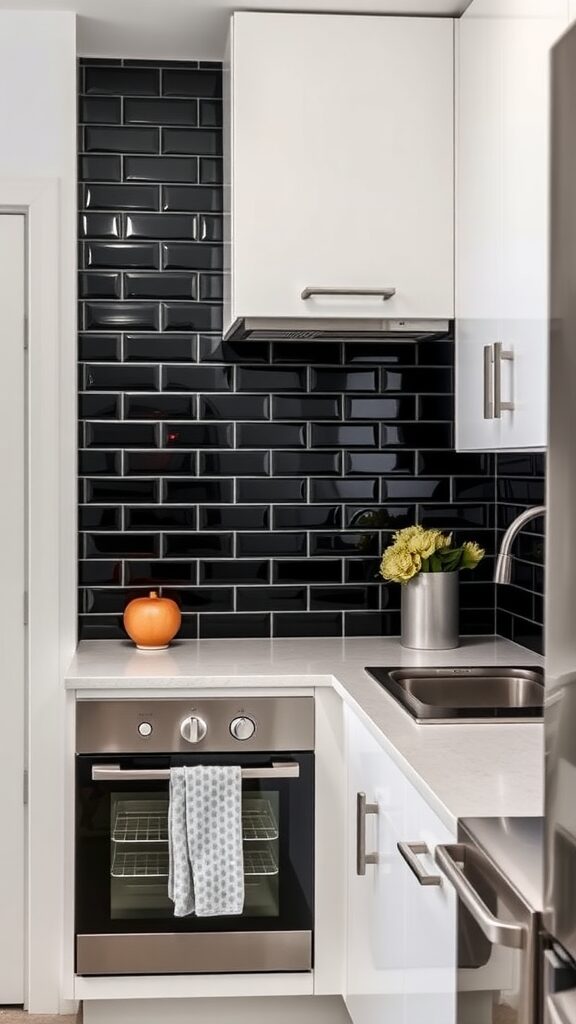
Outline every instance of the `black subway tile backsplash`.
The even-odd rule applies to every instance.
[[[495,543],[510,519],[540,494],[544,469],[541,456],[460,455],[453,450],[453,341],[364,340],[223,342],[222,337],[222,194],[221,67],[216,64],[86,60],[80,64],[79,354],[81,367],[79,409],[80,636],[101,639],[124,637],[121,615],[127,601],[155,586],[182,606],[182,638],[397,635],[401,591],[378,578],[379,555],[395,530],[418,520],[480,540],[490,557],[462,588],[462,629],[474,633],[494,631],[494,590],[491,580]],[[541,636],[542,525],[537,523],[518,539],[515,586],[498,606],[498,627],[536,647]]]

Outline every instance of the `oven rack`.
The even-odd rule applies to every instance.
[[[112,841],[117,844],[132,843],[168,843],[168,801],[162,800],[139,801],[135,800],[118,801],[112,834]],[[243,838],[244,842],[263,841],[275,841],[278,837],[278,828],[270,801],[253,799],[244,799],[242,805],[242,822]]]
[[[169,858],[168,851],[162,850],[158,851],[144,850],[140,851],[128,850],[118,847],[115,851],[111,871],[112,878],[164,878],[168,876],[169,870]],[[279,869],[275,858],[272,853],[271,849],[244,851],[244,874],[246,878],[277,875]]]

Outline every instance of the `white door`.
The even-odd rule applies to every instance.
[[[3,817],[0,861],[0,1004],[22,1004],[24,996],[24,814],[23,791],[24,756],[25,652],[24,599],[26,573],[25,552],[25,455],[26,450],[24,321],[26,296],[25,279],[25,217],[18,214],[0,214],[0,293],[2,316],[0,335],[2,370],[0,377],[0,403],[3,425],[3,462],[2,499],[0,503],[1,570],[0,607],[0,716],[4,726],[0,748],[0,805]]]
[[[445,318],[453,317],[453,19],[239,12],[233,17],[232,56],[232,128],[229,140],[232,158],[232,316]],[[380,295],[352,297],[353,289],[396,288],[396,295],[384,302]],[[304,288],[339,288],[343,294],[301,296]]]

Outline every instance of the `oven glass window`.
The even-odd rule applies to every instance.
[[[110,879],[110,914],[112,921],[173,918],[174,907],[168,896],[169,856],[168,833],[168,797],[153,791],[112,792],[110,799],[109,849]],[[270,789],[262,792],[248,791],[243,794],[242,809],[245,897],[243,917],[278,918],[280,910],[280,792]]]

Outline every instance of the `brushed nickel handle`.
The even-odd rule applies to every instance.
[[[146,769],[142,770],[122,769],[118,764],[92,765],[91,781],[147,781],[168,780],[170,776],[170,769]],[[300,772],[300,765],[294,762],[282,763],[273,762],[271,767],[257,768],[242,768],[241,773],[243,779],[256,779],[273,778],[277,779],[290,778],[299,778]]]
[[[495,342],[493,346],[493,418],[500,419],[503,411],[514,411],[514,404],[512,401],[502,402],[502,360],[513,361],[514,357],[512,350],[504,350],[501,342]]]
[[[357,813],[356,817],[357,831],[356,837],[357,841],[356,848],[356,869],[358,877],[366,875],[366,864],[378,864],[378,853],[366,853],[366,814],[378,814],[378,804],[374,803],[369,804],[366,800],[366,794],[363,792],[357,792]]]
[[[441,886],[441,877],[438,875],[433,875],[426,871],[418,860],[418,857],[429,852],[428,846],[424,843],[418,841],[416,842],[401,842],[397,843],[397,847],[401,855],[417,879],[419,884],[423,886]]]
[[[336,296],[373,296],[382,297],[382,301],[387,301],[396,294],[396,287],[368,288],[342,287],[326,287],[306,286],[301,293],[301,299],[306,300],[315,295]]]
[[[435,850],[434,858],[443,873],[451,883],[461,901],[466,907],[485,935],[493,944],[516,949],[524,949],[526,942],[526,930],[523,925],[500,920],[489,909],[466,877],[461,865],[465,855],[465,847],[462,843],[461,844],[438,845]]]
[[[483,415],[485,420],[494,419],[493,405],[492,376],[493,354],[491,345],[485,345],[483,351]]]

